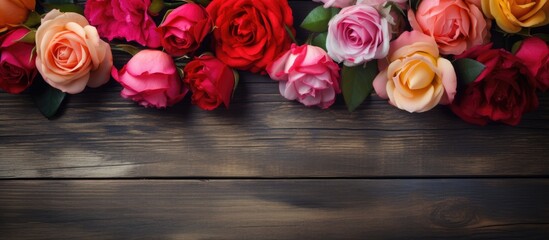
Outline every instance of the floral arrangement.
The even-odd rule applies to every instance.
[[[297,43],[292,10],[286,0],[88,0],[83,8],[69,0],[0,0],[0,89],[15,94],[28,91],[43,114],[49,118],[53,117],[67,94],[78,94],[87,87],[98,88],[114,78],[122,87],[121,96],[132,100],[145,107],[164,108],[176,104],[190,94],[192,103],[205,110],[212,110],[223,104],[227,109],[238,83],[237,70],[269,75],[274,81],[278,81],[281,95],[290,100],[296,100],[305,105],[329,108],[341,93],[349,110],[354,111],[373,92],[397,108],[410,112],[425,112],[439,105],[446,105],[458,116],[469,123],[483,125],[494,121],[516,126],[520,121],[522,114],[537,109],[539,93],[549,89],[549,48],[548,44],[549,2],[545,0],[514,1],[508,0],[312,0],[319,3],[299,25],[311,34],[304,43]],[[113,66],[113,51],[123,51],[133,55],[123,67]]]

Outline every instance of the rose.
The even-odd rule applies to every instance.
[[[160,46],[160,37],[156,29],[155,21],[147,14],[152,0],[87,0],[85,6],[84,13],[86,17],[92,25],[96,26],[101,37],[107,38],[108,40],[112,40],[116,38],[122,38],[128,41],[135,41],[144,46],[155,48]]]
[[[339,84],[340,78],[338,65],[332,61],[324,50],[318,47],[310,45],[304,45],[300,46],[292,45],[291,49],[277,59],[267,67],[267,72],[272,79],[279,81],[279,88],[281,95],[290,100],[296,100],[307,106],[318,106],[324,109],[329,107],[334,103],[336,94],[341,92]]]
[[[515,55],[526,65],[532,75],[536,78],[537,86],[541,91],[545,91],[549,89],[549,46],[541,39],[536,37],[532,37],[523,41],[521,45]]]
[[[41,26],[37,29],[36,36],[36,66],[46,82],[55,88],[60,89],[61,91],[73,94],[81,92],[86,86],[93,87],[98,87],[106,83],[110,78],[109,73],[112,66],[112,56],[109,44],[101,40],[95,27],[91,26],[83,16],[75,13],[62,13],[57,10],[51,10],[42,20]]]
[[[334,7],[339,8],[343,8],[349,6],[353,6],[351,5],[355,4],[356,0],[312,0],[315,2],[320,2],[324,3],[324,8]]]
[[[538,105],[538,99],[535,92],[536,86],[535,80],[527,68],[519,58],[502,49],[491,49],[491,44],[474,47],[455,58],[471,58],[484,64],[486,68],[481,73],[473,82],[468,84],[464,90],[460,90],[456,96],[455,100],[450,107],[453,112],[465,121],[473,124],[484,125],[491,121],[499,121],[511,125],[517,125],[520,121],[522,114],[535,109]]]
[[[216,56],[228,66],[242,70],[248,70],[252,72],[263,72],[268,64],[272,62],[276,57],[290,48],[291,43],[291,39],[285,28],[288,28],[294,35],[292,11],[286,0],[275,1],[269,0],[214,0],[208,5],[207,10],[214,22],[215,27],[213,32]]]
[[[15,94],[22,92],[31,85],[36,74],[35,57],[32,53],[35,44],[26,43],[17,41],[26,35],[30,31],[25,28],[18,28],[8,32],[4,35],[0,36],[0,88],[7,92]]]
[[[381,98],[389,98],[390,103],[401,109],[411,112],[422,112],[430,110],[438,104],[448,104],[452,102],[456,91],[456,77],[454,69],[451,63],[447,60],[439,56],[439,52],[435,40],[431,37],[417,31],[410,32],[405,32],[390,44],[390,50],[387,58],[389,65],[383,69],[376,77],[373,84],[376,92]],[[379,66],[386,66],[388,63],[380,60]]]
[[[150,107],[163,108],[167,106],[171,106],[183,99],[188,90],[183,84],[180,78],[173,60],[169,55],[161,51],[155,50],[143,50],[134,55],[120,71],[113,67],[111,73],[114,79],[120,83],[124,88],[121,92],[122,97],[138,102],[141,106]]]
[[[199,47],[201,42],[212,29],[212,22],[204,8],[197,4],[189,3],[181,6],[172,11],[166,18],[162,24],[158,27],[158,31],[161,37],[161,43],[167,53],[174,56],[181,56],[194,51]]]
[[[326,47],[329,56],[337,62],[342,62],[347,66],[353,66],[358,65],[373,59],[377,59],[385,57],[389,50],[390,35],[389,26],[386,18],[382,17],[375,8],[364,4],[360,4],[344,8],[328,22],[328,33],[326,41]]]
[[[549,23],[549,1],[545,0],[531,0],[527,1],[507,0],[481,0],[482,10],[487,17],[495,20],[498,26],[505,31],[509,33],[515,33],[520,31],[524,27],[535,27],[545,25]]]
[[[486,21],[480,9],[480,7],[466,0],[434,0],[430,1],[421,1],[415,14],[411,8],[408,12],[408,19],[413,29],[434,37],[442,54],[460,54],[470,47],[487,43],[490,39],[489,29],[491,25],[491,21]]]
[[[36,0],[0,0],[0,32],[7,31],[8,27],[20,24],[24,22],[27,18],[30,11],[34,11],[36,3]]]
[[[210,55],[203,55],[195,59],[187,64],[184,69],[185,74],[184,81],[186,85],[188,85],[192,92],[192,103],[197,105],[204,110],[212,110],[218,107],[222,102],[228,109],[231,99],[233,90],[235,83],[235,79],[233,71],[226,65],[216,58]]]

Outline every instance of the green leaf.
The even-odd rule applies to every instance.
[[[111,45],[111,49],[114,50],[122,51],[128,53],[132,55],[132,56],[138,53],[141,49],[135,46],[128,44],[118,44],[114,45]]]
[[[194,2],[201,5],[205,8],[211,3],[211,0],[194,0]]]
[[[537,34],[533,34],[532,36],[537,37],[543,40],[548,43],[549,43],[549,34],[543,33],[535,33]]]
[[[514,55],[517,52],[521,45],[522,45],[523,41],[518,41],[514,43],[512,47],[511,51]]]
[[[311,43],[311,45],[317,46],[327,51],[326,44],[327,32],[322,32],[324,33],[320,33],[314,37]]]
[[[311,11],[304,19],[300,26],[305,29],[312,32],[326,32],[328,29],[328,24],[330,19],[337,14],[341,10],[333,8],[325,8],[322,6],[318,6]]]
[[[390,1],[388,1],[388,3],[387,1],[383,7],[384,8],[389,8],[389,10],[396,9],[402,16],[406,16],[406,12],[402,9],[395,3]]]
[[[409,6],[415,11],[417,10],[421,1],[422,0],[409,0]]]
[[[36,26],[41,23],[41,16],[35,11],[31,11],[27,19],[24,24],[26,27],[31,28]]]
[[[176,68],[178,73],[178,74],[180,77],[180,79],[184,79],[185,75],[183,68],[178,67]]]
[[[286,25],[284,25],[284,27],[286,31],[293,43],[298,44],[298,43],[293,33],[290,28]]]
[[[82,15],[85,13],[84,12],[83,8],[78,5],[69,3],[43,3],[43,7],[44,7],[46,11],[50,11],[54,9],[59,9],[59,11],[64,12],[74,12]]]
[[[55,116],[59,109],[64,99],[67,94],[55,88],[54,88],[47,84],[43,83],[41,87],[30,93],[35,104],[43,115],[47,118],[50,119]]]
[[[159,25],[159,26],[163,24],[165,20],[174,9],[171,9],[167,10],[163,17],[163,18],[160,24]]]
[[[234,85],[232,95],[233,98],[236,91],[237,85],[238,87],[239,79],[240,79],[239,74],[236,70],[232,69],[234,77]]]
[[[149,9],[148,11],[151,15],[156,16],[164,9],[164,1],[162,0],[152,0],[150,4]]]
[[[462,59],[455,60],[453,63],[454,68],[458,79],[458,83],[465,85],[469,83],[474,82],[476,79],[482,72],[486,67],[481,63],[473,59],[465,58],[460,58]]]
[[[350,67],[344,66],[342,69],[342,88],[343,96],[349,111],[354,111],[359,105],[363,103],[365,99],[369,96],[373,88],[372,83],[376,76],[378,72],[377,61],[371,61],[366,64],[366,66],[359,65],[359,66]]]
[[[75,0],[43,0],[44,3],[51,4],[74,4],[75,2]]]
[[[21,38],[17,40],[17,42],[24,43],[36,44],[35,43],[35,38],[36,32],[35,30],[31,30]]]

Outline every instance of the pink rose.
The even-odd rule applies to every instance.
[[[23,91],[31,85],[35,76],[36,76],[35,55],[31,55],[35,44],[16,42],[29,32],[29,30],[25,28],[18,28],[8,32],[4,35],[0,36],[0,88],[9,93],[17,94]]]
[[[377,94],[383,98],[389,98],[390,103],[401,109],[411,112],[422,112],[430,110],[438,104],[448,104],[452,102],[456,91],[456,75],[452,64],[446,59],[440,57],[436,43],[433,38],[418,31],[413,31],[409,32],[405,32],[398,38],[391,43],[389,54],[387,55],[388,65],[385,59],[380,60],[379,66],[387,66],[375,77],[373,85]]]
[[[62,13],[57,10],[51,10],[42,20],[42,22],[36,33],[36,67],[43,77],[45,81],[53,87],[65,92],[72,94],[81,92],[86,86],[93,87],[98,87],[109,81],[110,77],[110,70],[113,64],[111,50],[109,44],[101,40],[97,32],[96,28],[90,25],[83,15],[70,12]]]
[[[181,56],[194,51],[199,47],[201,42],[212,29],[213,24],[204,8],[197,4],[189,3],[181,6],[172,11],[158,28],[162,44],[166,52],[173,56]]]
[[[353,5],[354,3],[355,5],[356,0],[312,0],[315,2],[319,2],[324,3],[324,8],[334,7],[339,8],[341,8]]]
[[[331,60],[323,49],[315,46],[307,45],[297,46],[294,44],[291,49],[277,59],[267,67],[267,71],[270,77],[274,80],[280,81],[279,84],[280,93],[286,98],[290,100],[297,100],[307,106],[318,106],[324,109],[329,107],[334,103],[336,94],[341,92],[339,85],[339,66]]]
[[[385,57],[389,51],[390,33],[389,26],[386,18],[382,17],[375,8],[367,5],[362,4],[343,8],[340,12],[329,21],[328,30],[328,35],[326,41],[326,47],[329,56],[337,62],[342,62],[347,66],[355,66],[374,59],[379,59]]]
[[[421,1],[415,14],[411,9],[408,12],[409,21],[413,29],[434,37],[442,54],[460,54],[471,47],[487,43],[490,39],[490,35],[489,30],[492,22],[486,20],[479,6],[465,0],[433,0],[431,1]]]
[[[84,12],[86,17],[92,25],[96,26],[100,35],[101,36],[110,40],[117,38],[123,38],[128,41],[135,41],[141,45],[156,48],[160,46],[160,37],[156,30],[156,26],[154,21],[148,14],[148,10],[152,0],[87,0]]]
[[[549,46],[541,39],[536,37],[532,37],[523,41],[522,45],[521,45],[516,54],[517,57],[520,58],[532,74],[536,79],[538,89],[542,91],[547,91],[549,88]]]
[[[119,71],[113,67],[111,73],[114,79],[120,83],[124,88],[121,93],[122,97],[130,99],[137,102],[142,106],[149,107],[163,108],[174,104],[180,101],[184,97],[188,90],[183,84],[180,78],[173,60],[169,55],[161,51],[155,50],[142,50],[132,57],[126,65]]]

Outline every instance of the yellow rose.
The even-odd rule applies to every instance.
[[[489,18],[494,19],[500,28],[509,33],[515,33],[520,31],[524,27],[536,27],[545,25],[549,23],[549,4],[548,0],[482,0],[481,2],[483,13]]]
[[[34,11],[36,2],[33,0],[0,0],[0,32],[7,30],[9,26],[17,25],[22,23],[26,20],[28,15],[30,11]]]
[[[101,40],[97,32],[96,28],[90,25],[84,16],[74,13],[62,13],[57,10],[52,10],[43,18],[41,26],[37,29],[36,36],[36,50],[37,54],[36,63],[36,67],[47,83],[56,88],[68,93],[73,94],[81,92],[86,86],[93,87],[98,87],[106,83],[110,78],[110,73],[112,66],[112,56],[109,44]]]
[[[448,104],[452,102],[456,92],[456,75],[452,64],[446,59],[440,57],[438,48],[435,39],[416,30],[409,32],[404,32],[395,40],[391,44],[389,53],[387,57],[388,63],[380,62],[380,66],[389,65],[379,73],[375,79],[373,85],[377,94],[383,98],[388,98],[391,104],[403,110],[410,112],[422,112],[430,110],[438,104]]]

